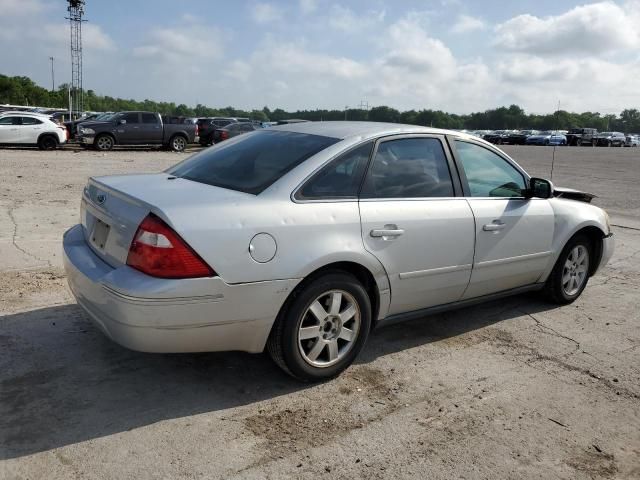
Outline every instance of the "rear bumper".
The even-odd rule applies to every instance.
[[[126,266],[114,268],[102,261],[86,244],[80,224],[65,232],[63,243],[63,258],[70,288],[80,306],[86,311],[93,322],[112,340],[129,349],[148,352],[167,353],[238,350],[256,353],[263,350],[275,317],[290,291],[296,286],[299,280],[279,280],[233,285],[227,284],[218,277],[197,279],[173,280],[153,278]]]

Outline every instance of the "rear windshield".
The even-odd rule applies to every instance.
[[[267,130],[254,132],[242,135],[201,152],[170,169],[167,173],[189,180],[257,195],[276,181],[286,173],[310,157],[336,143],[339,139],[328,137],[291,132]]]

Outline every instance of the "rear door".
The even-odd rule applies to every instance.
[[[524,198],[527,179],[523,173],[507,159],[488,147],[476,142],[458,139],[454,141],[455,149],[465,194],[476,220],[475,234],[476,242],[473,269],[469,286],[463,298],[471,298],[511,289],[535,283],[546,268],[551,252],[554,229],[554,213],[548,199]]]
[[[440,136],[410,135],[399,137],[388,137],[378,141],[360,196],[360,209],[363,241],[366,249],[378,258],[387,272],[391,287],[391,302],[389,314],[402,313],[459,300],[468,284],[472,267],[474,247],[474,221],[471,209],[465,199],[457,196],[461,191],[448,148],[445,138]]]
[[[163,130],[159,115],[148,112],[141,112],[141,122],[139,128],[139,133],[140,143],[153,144],[158,144],[162,143],[163,137]]]
[[[45,130],[43,121],[39,119],[32,117],[21,117],[21,126],[19,127],[20,133],[20,143],[31,144],[35,144],[38,142],[38,138]]]

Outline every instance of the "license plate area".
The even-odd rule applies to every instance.
[[[102,221],[96,218],[93,230],[90,237],[92,243],[97,249],[104,250],[109,232],[110,230],[110,226]]]

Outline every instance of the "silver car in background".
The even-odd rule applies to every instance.
[[[583,292],[589,278],[609,259],[614,249],[607,213],[588,203],[589,195],[554,188],[547,180],[532,178],[496,146],[468,134],[407,125],[351,122],[292,123],[242,135],[206,149],[163,173],[90,178],[81,200],[81,223],[64,234],[64,262],[72,292],[94,322],[113,340],[126,347],[144,352],[263,351],[265,346],[279,366],[298,379],[311,381],[334,377],[354,361],[374,326],[531,290],[541,290],[558,305],[572,302]]]

